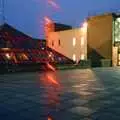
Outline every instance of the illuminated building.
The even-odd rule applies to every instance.
[[[75,29],[66,30],[62,31],[52,32],[50,33],[48,38],[47,41],[47,46],[51,48],[57,52],[61,54],[74,61],[74,62],[78,62],[80,59],[83,60],[87,60],[87,47],[86,38],[87,30],[88,29],[84,28],[88,26],[83,26],[83,27]]]
[[[107,14],[97,15],[99,16],[94,16],[87,18],[80,28],[73,29],[69,30],[53,32],[50,32],[50,33],[47,40],[47,46],[64,55],[65,56],[66,56],[72,60],[77,62],[81,60],[86,60],[90,59],[92,64],[92,66],[96,67],[97,66],[101,66],[101,61],[103,60],[107,60],[111,61],[111,65],[116,66],[120,65],[120,14],[116,13],[105,13]]]
[[[87,47],[86,41],[85,39],[87,38],[84,38],[84,42],[83,39],[83,37],[81,33],[81,29],[75,29],[73,30],[69,30],[58,32],[54,32],[50,34],[49,39],[47,42],[48,43],[48,47],[49,47],[62,54],[70,59],[74,60],[75,61],[79,61],[80,57],[80,53],[81,55],[84,54],[86,55]],[[86,57],[88,56],[85,56],[85,59],[87,59]],[[80,48],[79,46],[80,44]],[[80,36],[82,37],[79,37]]]

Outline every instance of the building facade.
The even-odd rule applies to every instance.
[[[48,37],[47,42],[47,46],[48,46],[53,49],[62,54],[77,62],[81,60],[85,60],[90,59],[93,67],[101,66],[101,62],[102,60],[106,60],[111,61],[111,65],[113,66],[117,66],[120,65],[120,14],[114,13],[108,13],[106,14],[100,15],[87,18],[87,19],[80,28],[62,31],[56,32],[51,32]]]
[[[111,14],[113,15],[113,19],[112,26],[113,26],[112,31],[112,56],[113,66],[118,66],[119,65],[120,67],[120,14]]]
[[[48,38],[47,41],[47,46],[53,49],[59,53],[62,54],[72,60],[76,62],[79,62],[79,60],[83,60],[87,59],[87,42],[86,38],[87,40],[86,33],[87,35],[87,30],[88,29],[84,28],[88,26],[83,26],[83,28],[74,29],[70,30],[66,30],[57,32],[52,32],[50,33]]]
[[[88,59],[90,59],[92,62],[93,66],[100,66],[101,62],[101,59],[106,59],[111,60],[112,66],[119,66],[120,64],[120,14],[114,13],[109,13],[107,14],[101,15],[92,17],[88,19],[88,23],[87,38],[87,49],[88,55],[87,53]]]
[[[102,59],[106,59],[111,61],[112,59],[112,26],[113,18],[112,14],[103,14],[105,15],[101,15],[88,18],[87,23],[88,23],[87,34],[87,56],[89,60],[90,58],[92,65],[93,66],[101,66],[101,61]]]

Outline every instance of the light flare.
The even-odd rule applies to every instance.
[[[14,54],[13,59],[16,64],[18,63],[16,56]]]
[[[45,24],[49,24],[54,22],[47,16],[44,17],[45,23]]]
[[[60,8],[58,4],[53,0],[48,0],[48,3],[53,7],[56,9],[59,9]]]
[[[47,77],[49,81],[57,85],[59,85],[59,84],[52,76],[48,75]]]
[[[49,115],[48,120],[53,120]]]
[[[12,58],[11,57],[9,53],[6,53],[5,55],[7,58],[8,59]]]
[[[56,70],[53,66],[48,63],[47,62],[47,67],[53,71],[57,71]]]

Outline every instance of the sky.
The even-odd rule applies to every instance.
[[[5,2],[4,9],[5,21],[17,29],[32,37],[37,38],[44,38],[43,25],[43,18],[46,16],[50,17],[53,21],[61,23],[70,25],[74,27],[79,27],[85,19],[86,18],[89,16],[91,16],[102,13],[107,12],[115,11],[119,11],[120,9],[120,0],[52,0],[60,7],[56,8],[54,7],[48,3],[48,0],[4,0]]]

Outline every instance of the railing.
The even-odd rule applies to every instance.
[[[27,50],[21,49],[17,49],[3,48],[5,49],[0,49],[0,63],[12,63],[10,64],[14,63],[14,64],[16,63],[18,64],[23,63],[27,63],[25,64],[30,63],[45,63],[49,61],[48,56],[48,52],[46,50],[32,49]]]

